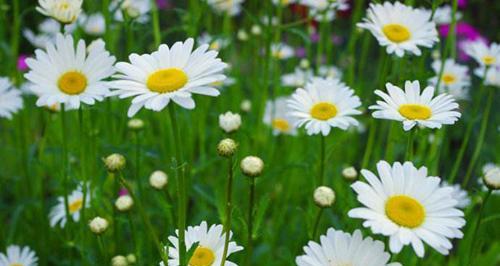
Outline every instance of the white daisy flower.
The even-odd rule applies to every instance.
[[[267,101],[264,116],[264,123],[272,127],[274,135],[283,134],[296,135],[297,131],[294,126],[295,122],[295,118],[290,115],[290,111],[287,102],[291,97],[279,97],[272,101]]]
[[[420,94],[420,86],[419,81],[406,81],[404,91],[400,88],[390,83],[386,84],[388,94],[376,89],[375,93],[385,101],[377,101],[377,104],[369,107],[369,109],[376,110],[372,115],[374,118],[383,119],[394,120],[403,122],[403,127],[405,131],[411,130],[414,126],[418,124],[425,127],[432,128],[441,128],[442,125],[450,125],[455,123],[461,116],[460,112],[455,111],[458,106],[453,97],[447,94],[441,94],[433,98],[435,87],[428,86]]]
[[[23,100],[21,96],[21,91],[13,88],[11,83],[8,78],[4,78],[0,77],[0,117],[4,117],[11,120],[13,114],[15,113],[23,107]]]
[[[349,5],[348,0],[301,0],[301,4],[307,6],[312,9],[314,9],[318,11],[324,11],[328,9],[340,10],[343,11],[349,9]]]
[[[225,235],[222,225],[212,225],[209,229],[207,224],[204,220],[199,226],[189,226],[186,231],[186,251],[190,250],[194,244],[198,244],[188,263],[191,266],[221,265],[222,260],[225,260],[225,265],[232,266],[236,266],[238,265],[226,259],[233,253],[243,250],[243,247],[239,246],[233,241],[229,242],[227,254],[226,258],[222,258],[223,254],[225,239]],[[179,241],[177,236],[169,236],[168,239],[173,246],[168,246],[168,257],[169,255],[168,265],[173,266],[179,266]],[[164,266],[163,261],[159,265]],[[176,235],[178,235],[178,230],[176,230]],[[230,236],[232,236],[232,232],[230,232]]]
[[[271,44],[271,54],[273,58],[284,60],[291,58],[295,55],[295,53],[294,49],[290,46],[284,43],[273,43],[275,44]]]
[[[38,259],[35,252],[28,247],[23,247],[15,245],[11,245],[7,247],[6,253],[0,253],[0,266],[37,266]]]
[[[143,24],[149,21],[149,13],[152,8],[151,4],[151,0],[114,0],[110,5],[110,11],[116,11],[114,15],[114,19],[120,22],[124,20],[124,14],[131,18],[138,22]]]
[[[441,178],[432,176],[428,176],[426,167],[417,168],[410,162],[401,163],[397,162],[391,166],[383,160],[376,164],[380,178],[370,171],[364,170],[360,171],[368,183],[357,181],[351,186],[357,194],[357,200],[365,206],[353,209],[348,212],[348,217],[365,219],[363,226],[370,227],[372,232],[376,234],[381,234],[389,237],[389,246],[392,253],[399,253],[404,245],[411,245],[418,257],[424,257],[424,242],[442,254],[447,255],[452,247],[450,239],[463,237],[463,233],[459,230],[465,225],[464,213],[457,208],[458,201],[453,198],[454,188],[447,186],[440,186]]]
[[[325,136],[329,134],[332,127],[336,127],[345,130],[351,125],[355,126],[359,123],[351,116],[361,114],[361,111],[355,109],[361,105],[359,97],[354,95],[354,91],[338,80],[334,79],[313,78],[306,84],[305,89],[298,88],[288,101],[288,105],[291,111],[290,115],[297,120],[294,126],[298,127],[305,126],[308,135],[318,134],[321,133]]]
[[[496,66],[500,65],[500,45],[497,43],[491,43],[489,46],[482,41],[478,40],[473,42],[467,42],[464,47],[465,53],[474,59],[481,67],[490,66]],[[476,71],[475,74],[481,77],[484,75],[484,70],[482,71]]]
[[[452,198],[456,200],[458,202],[457,203],[456,207],[462,209],[467,207],[471,202],[471,201],[466,190],[463,190],[459,184],[455,184],[451,185],[448,182],[444,181],[441,183],[441,187],[449,187],[453,188],[452,195],[451,193]]]
[[[403,57],[405,51],[410,52],[418,56],[422,54],[419,46],[430,48],[439,40],[435,23],[430,20],[431,13],[419,9],[415,9],[409,6],[404,5],[399,2],[391,3],[386,1],[382,4],[371,4],[364,22],[356,24],[361,28],[368,29],[378,41],[380,45],[385,46],[388,54],[395,53],[398,57]]]
[[[79,221],[80,217],[80,212],[83,207],[83,189],[81,184],[68,196],[68,208],[70,216],[75,222]],[[50,223],[51,227],[55,227],[56,225],[60,223],[61,227],[64,227],[67,222],[67,218],[66,214],[64,196],[57,197],[57,205],[52,208],[49,214]],[[90,204],[90,194],[88,191],[85,201],[85,207],[89,208]],[[86,190],[89,191],[89,189]]]
[[[57,21],[51,18],[44,19],[38,26],[38,34],[36,34],[30,29],[23,29],[23,35],[34,47],[44,49],[47,43],[55,42],[57,34],[61,32],[61,24]],[[64,25],[64,32],[68,33],[72,33],[76,28],[73,24],[69,25]]]
[[[96,46],[87,53],[85,42],[80,39],[75,50],[73,36],[58,34],[55,44],[48,42],[46,52],[38,49],[35,52],[36,57],[27,59],[26,62],[30,70],[25,76],[28,80],[32,82],[31,89],[34,93],[38,95],[37,106],[51,106],[58,103],[67,105],[71,108],[79,108],[81,102],[91,105],[96,101],[101,101],[109,91],[109,82],[104,80],[111,76],[114,72],[113,65],[115,61],[115,57],[110,55],[102,46]]]
[[[242,8],[242,5],[245,0],[207,0],[208,5],[210,5],[215,12],[220,13],[226,13],[231,16],[233,16],[237,15],[241,12]]]
[[[377,240],[373,240],[370,236],[364,239],[360,230],[356,230],[352,235],[342,231],[329,228],[325,235],[320,236],[320,243],[309,241],[308,245],[303,247],[305,255],[298,256],[295,263],[299,266],[342,266],[346,265],[355,266],[397,266],[401,263],[389,263],[391,253],[385,252],[385,246],[383,242]]]
[[[439,58],[432,63],[432,67],[437,76],[434,77],[428,80],[431,85],[436,86],[440,78],[440,92],[445,92],[453,95],[455,99],[463,99],[467,92],[466,88],[470,86],[470,78],[467,67],[456,63],[453,59],[446,59],[445,62],[441,78],[438,77],[442,66],[442,62]]]
[[[121,98],[134,97],[127,116],[132,117],[143,107],[154,111],[160,111],[168,105],[171,100],[186,109],[192,109],[196,106],[191,94],[200,94],[210,96],[217,96],[221,93],[210,84],[224,80],[225,76],[222,72],[228,65],[217,58],[218,52],[212,50],[208,51],[208,45],[202,45],[193,51],[194,40],[190,38],[183,42],[176,42],[171,48],[165,44],[160,45],[159,49],[151,54],[132,54],[128,57],[131,63],[122,62],[116,63],[116,69],[120,72],[113,83],[114,90],[109,95],[117,95]]]
[[[342,76],[342,72],[341,71],[338,67],[334,66],[323,65],[319,67],[318,72],[319,76],[326,78],[330,78],[337,79],[341,80]]]
[[[82,27],[85,33],[89,34],[90,35],[98,36],[104,34],[106,29],[106,25],[104,16],[100,13],[96,13],[88,16],[82,16]]]
[[[199,45],[209,44],[209,49],[216,50],[218,51],[228,46],[230,42],[227,38],[217,37],[212,36],[209,34],[205,32],[197,39],[198,46]]]
[[[82,10],[82,6],[83,0],[38,0],[39,6],[36,7],[36,10],[42,14],[53,18],[64,24],[70,24],[76,21],[78,17]]]
[[[482,168],[482,174],[483,178],[488,173],[499,173],[500,171],[500,166],[494,163],[490,162],[491,163],[486,163]],[[490,190],[485,184],[483,180],[485,180],[484,179],[480,177],[476,179],[479,186],[480,186],[482,191],[488,191]],[[496,195],[500,195],[500,190],[494,190],[493,189],[492,194]]]
[[[486,74],[485,84],[491,86],[500,87],[500,65],[496,66],[489,68]]]
[[[440,25],[451,24],[452,20],[452,7],[449,5],[445,5],[437,8],[432,19],[437,25]],[[455,14],[455,18],[457,22],[460,18],[461,20],[462,15],[458,10]],[[430,12],[432,11],[427,11]]]
[[[281,80],[282,85],[296,88],[299,87],[303,87],[306,83],[308,80],[314,76],[312,70],[308,69],[304,69],[300,67],[296,67],[294,71],[294,72],[282,75]]]

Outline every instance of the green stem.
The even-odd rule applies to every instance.
[[[482,120],[479,134],[478,139],[476,143],[472,158],[470,162],[464,179],[462,183],[462,188],[467,186],[473,172],[481,151],[486,133],[488,122],[489,114],[491,109],[492,101],[493,103],[494,90],[491,88],[487,97],[487,102],[483,116],[482,115]]]
[[[322,185],[324,183],[325,179],[325,155],[326,151],[325,136],[322,134],[320,134],[320,151],[321,149],[320,156],[318,181],[318,185]]]
[[[106,251],[103,238],[100,234],[99,236],[98,234],[97,239],[99,250],[102,256],[103,265],[107,265],[109,264],[109,260]]]
[[[140,163],[141,155],[140,138],[139,134],[141,134],[136,130],[135,132],[134,130],[135,148],[135,176],[138,187],[139,196],[143,197],[144,193],[143,186],[141,181],[140,172]]]
[[[160,30],[159,13],[159,9],[157,3],[157,1],[153,0],[151,0],[152,12],[152,22],[154,37],[155,48],[157,48],[161,43],[161,34]]]
[[[179,199],[178,208],[178,220],[179,242],[179,250],[180,266],[185,266],[187,261],[186,258],[186,249],[185,238],[186,220],[187,194],[187,190],[185,177],[184,172],[184,163],[182,151],[180,144],[181,143],[179,130],[177,120],[176,114],[175,107],[172,102],[169,106],[169,112],[172,128],[172,133],[174,138],[175,148],[175,164],[174,164],[177,181],[177,195]]]
[[[474,228],[474,232],[472,236],[471,245],[469,252],[469,258],[471,259],[475,257],[474,255],[473,257],[473,252],[476,248],[476,240],[480,227],[484,211],[484,207],[485,207],[489,198],[492,193],[492,189],[489,189],[484,198],[479,210],[478,217],[477,221]]]
[[[68,149],[67,145],[66,126],[66,113],[65,104],[61,104],[61,108],[60,112],[61,116],[61,125],[62,147],[62,168],[64,196],[64,201],[66,217],[68,225],[70,224],[72,220],[69,210],[69,202],[68,197],[69,191],[68,187],[69,183],[68,170],[69,166],[68,165]]]
[[[248,230],[247,235],[248,233],[247,250],[247,259],[246,257],[247,264],[245,265],[249,266],[252,265],[253,245],[253,213],[255,198],[255,178],[253,177],[249,177],[250,185],[249,192],[249,196],[248,217],[248,222],[247,220],[248,226]]]
[[[155,233],[155,231],[150,221],[150,216],[149,218],[143,208],[142,204],[139,199],[140,198],[137,198],[132,188],[128,183],[123,177],[123,174],[120,172],[119,176],[121,184],[125,187],[130,194],[130,195],[133,199],[136,206],[145,226],[147,231],[150,235],[150,236],[153,240],[158,252],[161,257],[164,264],[168,266],[168,258],[161,243]]]
[[[232,199],[233,167],[233,163],[232,156],[228,158],[228,179],[226,193],[226,197],[227,201],[226,206],[226,219],[224,227],[225,239],[225,241],[223,253],[221,264],[221,266],[225,265],[228,249],[229,242],[230,240],[232,209]]]
[[[370,122],[369,130],[369,134],[367,144],[364,153],[362,163],[362,168],[366,168],[369,162],[371,153],[372,153],[374,143],[377,129],[377,125],[378,125],[374,119],[371,119]]]
[[[406,152],[405,161],[411,161],[413,160],[414,152],[414,138],[415,132],[417,129],[415,128],[410,130],[408,137],[407,147]]]
[[[315,219],[314,227],[313,228],[312,239],[316,239],[317,234],[319,229],[319,225],[324,208],[320,208]]]

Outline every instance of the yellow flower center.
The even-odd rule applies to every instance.
[[[182,88],[188,81],[188,77],[184,71],[180,69],[176,68],[168,68],[166,69],[162,69],[155,72],[150,75],[147,80],[147,86],[151,91],[161,93],[168,93],[173,92]]]
[[[58,83],[58,88],[63,92],[70,95],[76,95],[81,93],[86,89],[87,85],[87,79],[85,75],[78,71],[70,71],[65,73],[59,78]]]
[[[415,228],[421,225],[425,218],[425,210],[423,206],[418,201],[411,197],[403,195],[397,195],[389,198],[385,205],[385,212],[389,219],[398,225],[410,228]]]
[[[494,64],[496,60],[495,57],[488,55],[484,56],[482,59],[484,64],[486,65],[490,65]]]
[[[431,117],[432,113],[431,109],[427,106],[419,104],[401,104],[399,108],[399,113],[404,117],[411,120],[425,120]]]
[[[10,264],[10,266],[25,266],[23,264],[19,263],[14,263]]]
[[[70,8],[70,6],[68,2],[64,1],[60,2],[58,6],[59,8],[60,9],[65,10]]]
[[[321,102],[317,103],[311,108],[310,113],[313,118],[324,121],[328,120],[336,116],[338,111],[336,106],[333,104],[326,102]]]
[[[456,82],[456,76],[452,74],[450,74],[446,73],[448,74],[443,74],[442,79],[442,80],[446,85],[450,85]]]
[[[83,204],[83,200],[81,199],[77,199],[69,204],[68,209],[69,207],[69,212],[72,214],[78,211],[82,208]]]
[[[410,39],[411,34],[409,30],[406,26],[399,24],[386,24],[382,29],[383,32],[387,38],[393,42],[398,43],[400,43],[406,41]]]
[[[284,132],[288,132],[290,129],[291,128],[289,122],[285,119],[279,118],[277,118],[272,121],[272,127],[280,131]]]
[[[213,251],[209,248],[201,246],[198,246],[195,250],[192,256],[189,261],[189,266],[210,266],[214,263],[215,259],[215,255]]]

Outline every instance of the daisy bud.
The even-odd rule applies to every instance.
[[[90,221],[89,224],[90,229],[93,233],[98,234],[102,234],[107,229],[109,224],[107,220],[103,218],[99,217],[96,217]]]
[[[108,171],[109,172],[116,172],[121,170],[125,167],[126,161],[125,157],[123,155],[115,153],[110,155],[103,160]]]
[[[129,129],[133,130],[138,131],[144,128],[144,124],[143,120],[139,119],[132,119],[128,121],[127,125]]]
[[[165,172],[158,170],[156,171],[155,171],[150,175],[149,182],[152,187],[159,190],[163,189],[168,182],[168,176]]]
[[[240,166],[241,170],[246,176],[253,177],[257,177],[261,175],[264,167],[264,162],[259,157],[253,156],[247,156],[241,161]]]
[[[485,184],[488,188],[492,190],[496,190],[500,189],[500,168],[498,167],[494,167],[488,170],[487,170],[483,177],[483,180]]]
[[[250,100],[246,99],[241,102],[240,107],[241,111],[242,111],[247,113],[251,111],[251,109],[252,105]]]
[[[237,32],[237,36],[238,40],[243,41],[247,41],[249,38],[248,34],[245,30],[241,29]]]
[[[300,64],[299,62],[300,67],[304,69],[308,69],[310,66],[310,64],[309,60],[305,59],[301,59]]]
[[[217,152],[220,156],[224,157],[228,157],[232,156],[235,152],[237,148],[237,144],[233,139],[227,138],[220,141],[217,147]]]
[[[251,28],[251,33],[255,35],[260,35],[262,32],[262,30],[260,26],[258,25],[253,25]]]
[[[126,257],[125,257],[121,255],[116,255],[118,256],[113,257],[111,261],[111,265],[114,266],[127,266],[128,264]]]
[[[227,112],[224,114],[219,115],[219,125],[226,133],[230,133],[235,131],[238,130],[241,125],[241,117],[238,113],[234,114],[231,112]]]
[[[332,206],[335,200],[335,195],[334,191],[330,188],[325,186],[321,186],[317,188],[316,188],[314,192],[314,201],[317,206],[322,208],[326,208]]]
[[[135,264],[137,260],[136,261],[136,256],[133,254],[128,254],[126,258],[128,263],[131,264]]]
[[[351,181],[355,180],[356,179],[358,174],[357,170],[353,167],[352,166],[350,167],[344,168],[342,171],[342,175],[346,180]]]
[[[122,195],[124,196],[119,196],[115,203],[116,208],[120,211],[124,212],[130,210],[133,205],[133,200],[131,196],[127,195]]]

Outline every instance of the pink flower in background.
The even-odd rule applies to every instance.
[[[172,7],[172,6],[169,0],[156,0],[157,5],[159,9],[167,9]]]
[[[25,61],[28,57],[28,56],[24,54],[20,54],[17,61],[17,69],[22,72],[27,71],[28,69],[28,67]]]
[[[121,188],[118,194],[120,195],[118,196],[122,196],[127,195],[129,194],[127,189],[125,188]]]
[[[458,0],[458,7],[463,8],[465,8],[467,4],[467,0]]]
[[[457,43],[459,54],[459,59],[465,61],[470,58],[465,54],[464,50],[464,46],[467,42],[474,41],[478,40],[487,43],[487,39],[483,37],[477,29],[473,26],[465,22],[458,22],[456,30],[457,36]],[[442,37],[445,38],[449,35],[450,25],[441,25],[439,28],[439,32]]]

